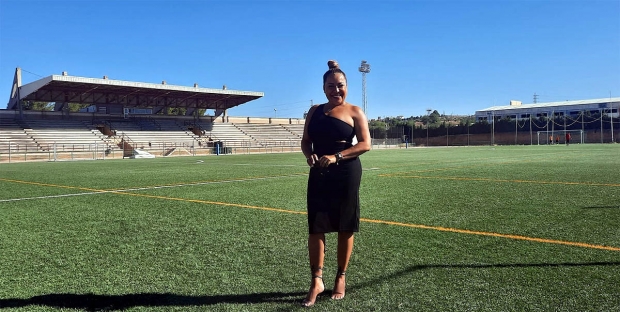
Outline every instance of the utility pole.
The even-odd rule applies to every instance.
[[[534,92],[533,99],[535,105],[537,102],[538,96],[540,95],[538,95],[535,93]]]

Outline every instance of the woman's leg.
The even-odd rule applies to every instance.
[[[301,304],[304,306],[310,306],[314,305],[317,296],[324,291],[325,287],[322,278],[322,269],[324,264],[325,236],[322,232],[318,234],[310,234],[308,240],[308,247],[310,264],[312,277],[310,289],[306,297]]]
[[[346,285],[345,275],[352,252],[354,240],[354,232],[339,232],[338,235],[337,259],[338,265],[338,272],[336,277],[331,299],[340,299],[344,298]]]

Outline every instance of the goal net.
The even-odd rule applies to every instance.
[[[567,134],[569,134],[569,143],[575,143],[584,144],[585,136],[585,132],[582,130],[557,130],[553,131],[537,131],[537,139],[538,145],[545,144],[549,145],[558,144],[566,144]]]

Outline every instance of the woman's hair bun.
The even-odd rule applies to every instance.
[[[333,60],[329,60],[327,64],[328,64],[329,69],[339,69],[339,65],[337,61]]]

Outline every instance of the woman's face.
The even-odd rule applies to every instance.
[[[347,83],[346,79],[342,73],[336,73],[328,76],[324,84],[323,89],[329,103],[333,105],[339,105],[344,103],[347,93]]]

